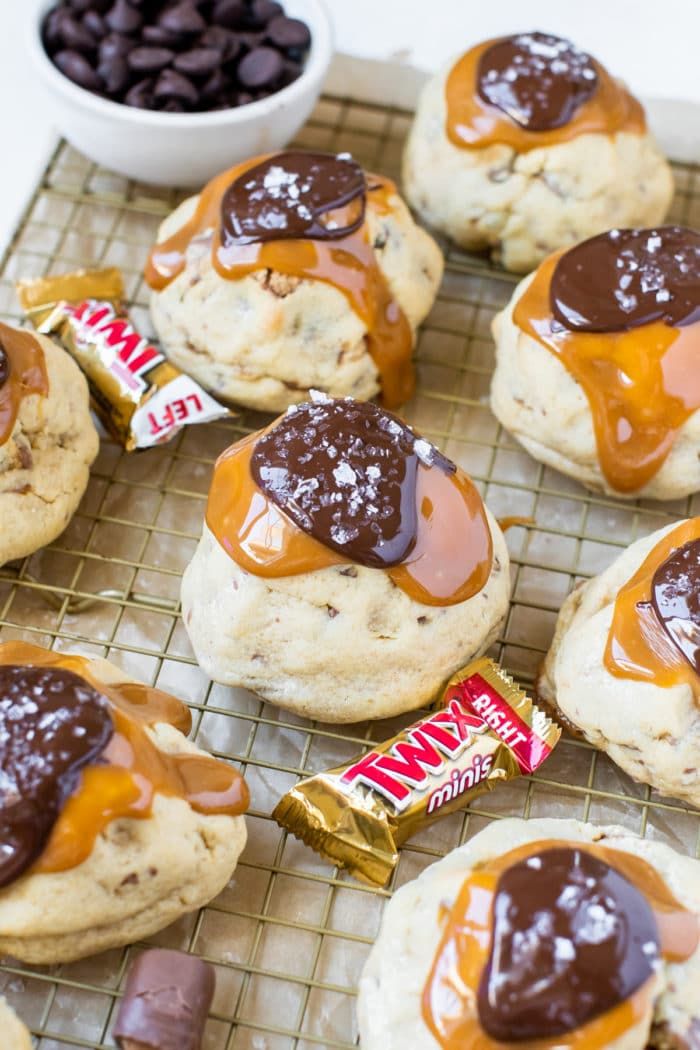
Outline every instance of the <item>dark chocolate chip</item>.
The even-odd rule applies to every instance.
[[[107,27],[105,22],[101,15],[96,11],[87,11],[83,17],[82,23],[87,30],[97,39],[102,39],[107,33]]]
[[[109,28],[114,31],[120,33],[134,33],[141,27],[143,19],[141,14],[130,4],[125,0],[117,0],[107,14],[105,20]]]
[[[284,86],[290,84],[300,77],[302,70],[302,64],[291,60],[286,60],[284,63],[284,68],[280,83]]]
[[[111,33],[100,42],[98,51],[99,61],[104,62],[109,61],[115,57],[126,57],[135,44],[128,37],[115,33]]]
[[[280,15],[272,20],[267,27],[267,39],[276,46],[285,49],[305,49],[309,47],[311,42],[311,36],[309,28],[303,21]]]
[[[153,98],[154,80],[152,77],[143,79],[133,86],[127,93],[124,99],[125,104],[134,108],[149,109],[153,108]]]
[[[249,52],[241,61],[238,66],[238,77],[241,84],[248,88],[262,88],[274,84],[281,75],[284,68],[284,62],[279,52],[268,47],[258,47]]]
[[[50,11],[44,22],[42,30],[43,40],[47,51],[51,54],[57,50],[61,49],[63,45],[63,40],[61,32],[61,23],[66,13],[64,8],[58,8]]]
[[[221,0],[215,5],[212,16],[212,20],[214,24],[236,29],[245,24],[245,7],[242,0]]]
[[[159,47],[142,46],[134,48],[127,57],[128,66],[136,73],[155,73],[165,68],[175,58],[175,53],[170,49]]]
[[[198,91],[188,78],[174,70],[166,69],[160,74],[154,90],[154,97],[158,100],[178,99],[193,105],[198,101]]]
[[[181,34],[191,34],[203,32],[206,28],[206,22],[193,4],[182,1],[175,6],[166,10],[158,19],[158,24],[171,32]]]
[[[252,103],[255,99],[254,95],[248,92],[238,92],[235,99],[235,105],[238,107]]]
[[[220,52],[213,48],[197,48],[184,52],[176,57],[173,64],[177,71],[192,77],[203,77],[209,75],[220,65],[222,60]]]
[[[242,48],[249,51],[261,46],[266,40],[264,32],[240,32],[235,35],[237,35],[237,39]]]
[[[128,85],[131,78],[128,64],[126,59],[122,56],[115,56],[114,58],[101,62],[98,66],[97,70],[104,83],[107,93],[111,95],[117,95],[124,91]]]
[[[141,35],[142,41],[146,44],[173,48],[182,44],[183,40],[182,34],[174,33],[160,25],[144,25]]]
[[[60,20],[60,34],[66,49],[88,54],[94,53],[97,45],[96,39],[84,25],[68,14]]]
[[[160,107],[160,111],[164,112],[179,113],[185,112],[185,107],[182,102],[176,99],[169,99]]]
[[[229,29],[222,26],[215,25],[208,28],[201,37],[199,43],[202,46],[208,48],[214,48],[220,53],[222,62],[225,63],[237,57],[241,49],[241,45],[236,35]]]
[[[102,81],[84,56],[75,50],[61,50],[54,57],[54,62],[64,75],[79,86],[92,91],[99,91],[102,87]]]
[[[250,13],[250,21],[260,28],[264,27],[274,18],[283,14],[283,6],[274,0],[253,0]]]
[[[225,97],[232,87],[232,80],[220,69],[216,69],[202,86],[200,95],[201,99],[205,104],[210,103],[221,102],[228,101]]]
[[[80,14],[84,14],[90,11],[100,14],[104,14],[109,8],[114,0],[67,0],[69,7]]]

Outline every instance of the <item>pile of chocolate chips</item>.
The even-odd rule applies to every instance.
[[[79,86],[105,98],[137,108],[177,113],[237,107],[273,94],[299,78],[312,38],[306,23],[286,16],[277,0],[63,0],[45,17],[41,35],[48,55],[61,72]]]

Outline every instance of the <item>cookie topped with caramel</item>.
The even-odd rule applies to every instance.
[[[0,800],[0,818],[5,846],[0,857],[0,886],[9,884],[27,871],[67,870],[88,858],[97,836],[115,819],[148,816],[156,793],[184,798],[202,813],[238,815],[246,811],[248,795],[246,786],[238,771],[206,756],[162,754],[150,736],[147,728],[164,722],[187,733],[192,722],[186,706],[167,694],[136,683],[100,683],[86,658],[56,654],[28,644],[11,642],[0,645],[0,774],[3,790]],[[70,801],[70,817],[64,820],[65,809]]]
[[[700,928],[697,915],[681,906],[653,866],[639,856],[597,844],[544,839],[519,847],[476,868],[466,879],[448,915],[423,996],[423,1018],[442,1050],[456,1050],[467,1045],[535,1044],[543,1048],[568,1047],[581,1039],[587,1047],[603,1050],[635,1025],[640,999],[649,999],[664,961],[686,961],[697,951]]]
[[[482,148],[495,143],[506,144],[521,152],[570,140],[582,134],[627,131],[642,133],[645,128],[644,114],[640,105],[607,71],[598,61],[568,40],[547,32],[533,31],[488,40],[466,51],[451,68],[445,86],[447,135],[453,144],[464,149]]]
[[[650,228],[613,229],[545,259],[515,302],[512,317],[515,326],[558,358],[586,397],[590,407],[601,471],[609,487],[618,493],[632,495],[654,480],[686,424],[700,407],[700,383],[695,380],[700,359],[700,236],[696,231],[676,225]]]
[[[529,819],[492,820],[459,846],[396,890],[384,909],[382,923],[359,981],[358,1016],[360,1039],[363,1050],[399,1050],[409,1041],[414,1050],[501,1050],[510,1046],[530,1050],[637,1050],[694,1045],[700,1016],[700,994],[695,977],[700,960],[700,896],[697,891],[700,863],[652,837],[641,838],[620,827],[533,816]]]
[[[194,201],[181,208],[182,222],[166,222],[150,254],[145,275],[153,291],[154,319],[168,354],[178,342],[170,327],[174,309],[189,329],[188,308],[196,315],[190,346],[202,348],[198,360],[178,360],[185,370],[213,386],[200,370],[210,355],[217,359],[216,385],[219,395],[227,396],[220,382],[228,376],[237,388],[252,386],[264,393],[264,401],[242,402],[277,410],[304,399],[301,393],[314,387],[334,393],[359,393],[372,381],[388,407],[396,407],[410,398],[414,388],[412,356],[415,328],[431,304],[443,266],[439,251],[427,234],[417,229],[390,179],[364,171],[350,154],[287,150],[249,159],[212,179]],[[282,360],[275,362],[276,345],[283,337],[287,348]],[[172,298],[178,301],[161,319],[159,304]],[[216,337],[226,327],[225,343],[208,346]],[[279,381],[285,388],[275,400],[271,393]],[[211,297],[199,286],[212,284]],[[410,293],[415,277],[419,296]],[[182,285],[188,293],[184,301],[178,290]]]
[[[209,756],[185,738],[192,725],[188,707],[174,696],[132,680],[108,661],[48,650],[18,640],[0,644],[0,826],[4,848],[0,852],[0,952],[33,963],[65,962],[150,936],[184,914],[208,902],[228,883],[245,840],[244,814],[248,804],[248,787],[235,766]]]

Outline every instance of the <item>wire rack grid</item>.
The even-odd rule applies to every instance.
[[[198,538],[213,461],[226,445],[266,420],[247,412],[229,421],[188,429],[167,446],[134,456],[105,440],[79,511],[62,537],[47,549],[0,571],[0,639],[23,639],[50,647],[109,657],[131,675],[183,696],[193,709],[193,737],[201,746],[242,766],[252,792],[248,845],[229,888],[209,906],[170,927],[150,942],[195,952],[216,965],[217,991],[206,1033],[205,1050],[304,1050],[353,1047],[357,1042],[354,1003],[358,976],[379,924],[387,895],[491,820],[506,816],[560,816],[614,822],[695,855],[700,847],[700,815],[629,780],[604,756],[566,736],[539,775],[515,781],[429,829],[404,848],[389,891],[373,891],[330,867],[278,828],[269,815],[275,803],[300,775],[338,764],[372,741],[385,739],[398,729],[398,721],[332,728],[281,712],[248,693],[212,684],[197,667],[179,616],[179,580]],[[446,245],[447,269],[437,303],[420,333],[417,351],[418,392],[406,412],[407,418],[471,474],[495,515],[527,515],[535,524],[508,530],[512,561],[514,599],[494,654],[523,683],[530,684],[550,640],[558,607],[575,582],[601,570],[627,543],[675,518],[699,512],[696,498],[672,504],[624,503],[586,493],[580,486],[535,462],[500,428],[488,409],[487,396],[493,356],[489,321],[512,293],[513,277]],[[0,315],[12,323],[22,321],[13,288],[14,280],[95,265],[117,265],[124,271],[133,317],[145,333],[151,333],[141,266],[160,222],[182,195],[135,184],[95,166],[61,142],[45,171],[0,267]],[[7,959],[0,968],[0,989],[30,1026],[39,1050],[114,1047],[111,1031],[128,964],[138,945],[59,967],[29,968]],[[326,96],[297,140],[304,147],[351,151],[363,165],[396,177],[410,113]],[[672,218],[700,227],[700,195],[695,168],[675,165],[677,194]]]

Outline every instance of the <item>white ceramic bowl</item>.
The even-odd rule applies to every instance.
[[[28,33],[31,56],[47,90],[47,105],[51,107],[57,129],[78,150],[105,167],[146,183],[187,187],[200,186],[216,173],[248,157],[282,148],[308,119],[318,98],[334,50],[329,19],[322,0],[284,0],[285,13],[304,20],[312,32],[312,44],[303,73],[295,82],[270,97],[236,108],[208,113],[171,114],[146,111],[105,100],[74,84],[52,64],[41,42],[40,25],[53,0],[29,6],[33,9]]]

